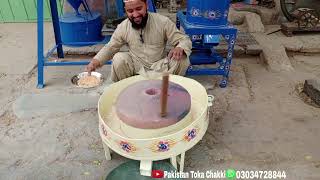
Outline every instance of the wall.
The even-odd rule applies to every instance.
[[[37,19],[37,1],[35,0],[3,0],[1,1],[0,2],[0,22],[35,22]],[[45,20],[51,20],[51,18],[49,6],[49,0],[44,0],[44,16]],[[59,13],[61,13],[62,5],[62,1],[64,0],[57,0],[58,8],[59,9]]]

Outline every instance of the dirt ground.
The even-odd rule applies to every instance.
[[[82,67],[54,67],[46,68],[45,77],[47,86],[43,89],[36,89],[36,55],[35,26],[28,24],[0,24],[0,51],[3,55],[0,70],[0,179],[103,179],[113,168],[129,160],[116,154],[111,161],[106,161],[98,131],[97,100],[104,87],[86,90],[75,88],[70,82],[70,78],[85,69]],[[238,57],[234,59],[228,88],[221,89],[217,84],[218,78],[213,76],[191,77],[199,81],[207,90],[208,94],[214,95],[216,99],[212,108],[209,127],[202,141],[186,153],[185,171],[197,170],[201,171],[212,170],[224,170],[228,168],[234,168],[238,170],[277,170],[286,171],[287,179],[294,180],[320,180],[320,109],[307,103],[300,97],[299,92],[302,83],[309,78],[320,77],[320,54],[290,54],[290,60],[295,70],[291,72],[271,72],[259,57]],[[111,69],[107,66],[100,70],[106,78]],[[52,37],[48,37],[46,45],[52,43]],[[107,80],[103,86],[108,86],[111,82]],[[18,30],[24,28],[24,33]]]

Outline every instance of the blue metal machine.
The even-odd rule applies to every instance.
[[[100,15],[90,11],[90,9],[87,4],[85,0],[67,0],[75,10],[76,12],[73,16],[69,15],[58,18],[57,0],[50,0],[50,7],[53,27],[54,31],[56,45],[45,54],[44,53],[44,6],[44,0],[37,0],[37,13],[38,17],[37,22],[38,50],[37,54],[38,56],[38,83],[37,88],[44,88],[44,66],[66,66],[81,65],[85,65],[89,64],[90,60],[72,61],[73,62],[67,61],[55,62],[47,60],[52,56],[52,53],[57,50],[58,58],[64,58],[63,45],[79,46],[83,46],[95,44],[103,44],[107,43],[111,36],[100,37],[101,30],[100,27],[94,27],[95,25],[99,25]],[[124,16],[123,0],[116,0],[117,5],[118,17]],[[149,11],[154,12],[156,11],[155,7],[152,0],[148,0],[148,6]],[[80,36],[73,32],[78,32],[77,28],[83,30],[83,23],[89,23],[85,32],[80,31]],[[86,12],[79,12],[78,9],[80,5],[83,5]],[[107,63],[108,64],[112,63],[109,60]],[[85,20],[82,18],[84,17],[88,18]],[[70,34],[75,34],[71,36]]]
[[[188,0],[187,11],[185,12],[179,11],[177,14],[177,27],[182,26],[184,30],[190,37],[192,39],[193,45],[192,53],[190,59],[191,65],[187,71],[187,75],[220,75],[223,77],[220,83],[220,87],[227,87],[230,66],[232,62],[233,51],[237,33],[237,29],[227,22],[228,13],[230,0]],[[64,23],[63,19],[59,19],[56,0],[50,0],[50,6],[56,44],[45,56],[44,51],[43,11],[44,0],[37,0],[38,28],[38,88],[44,88],[44,66],[88,65],[89,60],[67,62],[57,62],[47,61],[54,51],[56,50],[59,58],[64,58],[63,45],[70,45],[79,46],[91,44],[105,43],[109,40],[110,36],[104,37],[102,41],[89,41],[93,39],[99,39],[100,34],[90,33],[90,36],[79,40],[80,37],[65,37],[61,35],[61,22]],[[224,38],[228,44],[228,50],[227,57],[223,57],[214,51],[214,47],[218,45],[220,40],[220,35]],[[84,0],[68,0],[76,10],[77,14],[81,14],[77,10],[82,3],[86,9],[89,9]],[[118,12],[118,17],[124,16],[123,4],[123,0],[116,0]],[[198,68],[197,65],[202,65],[204,64],[217,64],[217,68]],[[156,11],[154,4],[152,0],[148,0],[149,11],[154,12]],[[92,23],[97,23],[98,16],[94,16],[93,13],[89,12],[92,18]],[[72,32],[72,27],[70,30],[67,34]],[[65,24],[65,26],[69,26],[69,24]],[[107,64],[111,63],[109,60]]]
[[[97,12],[91,12],[90,8],[88,5],[86,0],[68,0],[69,4],[74,8],[74,12],[65,13],[59,18],[59,22],[61,30],[62,41],[66,44],[70,44],[71,45],[75,42],[91,42],[102,41],[103,38],[100,32],[102,28],[101,14]],[[79,12],[80,5],[83,5],[85,11]],[[86,44],[90,46],[90,43]]]
[[[188,0],[187,5],[187,12],[179,11],[177,14],[177,27],[182,26],[186,34],[188,34],[192,40],[193,46],[191,57],[190,56],[191,65],[187,71],[187,75],[221,75],[222,79],[220,82],[220,87],[226,87],[228,81],[230,66],[232,62],[233,52],[237,33],[237,29],[227,22],[230,0]],[[228,45],[227,57],[223,57],[214,51],[216,50],[213,48],[219,44],[216,38],[222,36],[226,41]],[[217,67],[213,68],[198,68],[197,65],[202,65],[205,64],[217,64]]]

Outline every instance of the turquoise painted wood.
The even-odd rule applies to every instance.
[[[32,21],[36,21],[37,17],[37,13],[35,9],[36,9],[36,4],[35,0],[24,0],[25,10],[26,8],[26,13],[28,17],[28,20]]]
[[[12,11],[10,1],[8,0],[2,0],[0,5],[0,9],[1,13],[3,16],[4,22],[9,22],[14,20],[14,16]]]
[[[19,1],[15,0],[10,0],[12,1],[9,1],[12,12],[14,19],[15,19],[19,20],[18,19],[22,21],[27,21],[28,19],[28,18],[24,4],[24,1],[23,0]]]
[[[0,22],[4,23],[15,22],[35,22],[37,19],[37,5],[36,0],[0,0]],[[44,19],[47,21],[51,21],[51,16],[50,11],[49,0],[44,0]],[[61,15],[62,11],[63,4],[65,0],[57,0],[57,5],[59,13]]]
[[[1,13],[1,10],[0,13],[0,23],[3,23],[4,22],[3,17]]]

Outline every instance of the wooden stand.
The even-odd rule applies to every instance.
[[[165,117],[167,114],[167,107],[168,95],[169,79],[169,73],[163,73],[162,89],[161,94],[161,117]]]
[[[293,36],[293,32],[320,32],[320,25],[319,23],[316,27],[312,28],[299,28],[298,23],[294,22],[290,22],[286,23],[283,23],[281,26],[282,31],[285,35],[289,37]]]

